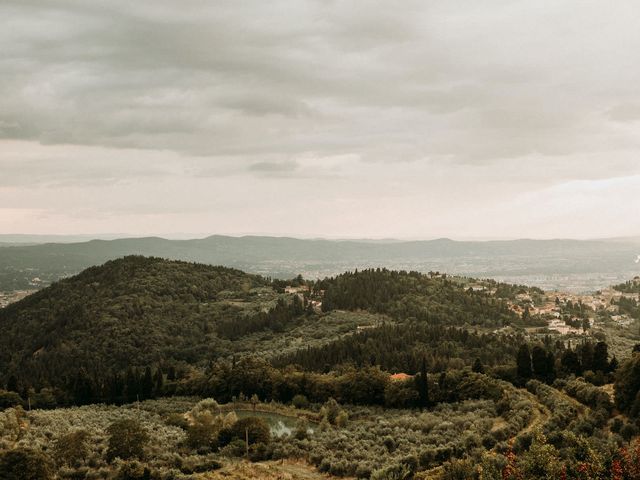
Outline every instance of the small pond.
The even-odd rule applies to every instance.
[[[235,410],[236,415],[240,418],[251,417],[256,417],[264,419],[268,424],[271,430],[271,435],[278,437],[291,434],[295,431],[297,422],[298,419],[276,413],[258,411],[248,410]],[[311,434],[315,431],[313,428],[309,427],[307,432]]]

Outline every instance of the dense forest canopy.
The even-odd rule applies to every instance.
[[[60,281],[0,311],[0,376],[17,372],[35,386],[53,382],[71,375],[81,366],[91,374],[125,369],[130,366],[156,365],[168,361],[196,363],[215,355],[214,329],[219,320],[254,314],[262,309],[258,289],[269,285],[267,280],[228,268],[133,256],[109,262],[99,267],[92,267],[74,277]],[[237,298],[248,301],[244,303],[228,301]],[[249,302],[255,297],[256,304]]]
[[[481,291],[473,291],[445,276],[382,269],[357,271],[315,282],[306,282],[300,276],[288,282],[267,279],[228,268],[136,256],[130,256],[88,269],[76,276],[62,280],[0,311],[0,327],[4,331],[0,341],[0,378],[4,385],[10,376],[17,375],[22,388],[52,386],[68,390],[80,371],[99,382],[132,368],[160,368],[205,366],[209,361],[256,347],[255,343],[240,341],[260,332],[282,333],[302,324],[312,327],[325,315],[311,304],[316,301],[325,313],[337,310],[367,311],[387,315],[391,322],[413,322],[417,336],[408,340],[407,333],[392,332],[398,344],[406,340],[413,346],[417,339],[435,338],[440,330],[428,331],[431,327],[456,325],[503,326],[517,319],[504,302]],[[389,369],[412,369],[422,354],[418,348],[397,361],[383,363]],[[456,333],[451,331],[452,342],[431,353],[429,358],[463,357],[461,348],[455,354]],[[354,361],[359,364],[376,362],[375,357],[363,358],[337,358],[331,362]],[[289,284],[299,287],[304,294],[284,295],[284,287]],[[389,334],[387,330],[381,329],[369,333],[372,337]],[[490,354],[478,354],[489,363]],[[268,349],[269,341],[267,337],[263,343]],[[337,342],[332,349],[340,348]]]
[[[417,272],[393,271],[382,269],[369,269],[361,271],[349,272],[317,283],[315,288],[324,290],[323,310],[328,311],[332,309],[360,309],[386,313],[395,318],[414,319],[432,324],[457,325],[466,324],[496,326],[507,325],[517,318],[507,307],[506,303],[489,295],[483,291],[465,290],[458,282],[448,279],[446,275],[424,274]]]

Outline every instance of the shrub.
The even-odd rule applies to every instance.
[[[474,463],[467,459],[462,460],[453,460],[444,464],[443,469],[442,480],[467,480],[473,478],[475,473]]]
[[[371,475],[371,480],[408,480],[413,477],[413,473],[408,465],[402,464],[395,465],[384,467],[375,471]]]
[[[127,462],[122,464],[117,473],[114,480],[152,480],[153,478],[157,478],[157,475],[153,475],[149,467],[140,463],[136,461],[131,462]]]
[[[296,408],[301,409],[305,409],[309,407],[309,401],[306,396],[301,394],[298,394],[293,397],[292,401],[292,405]]]

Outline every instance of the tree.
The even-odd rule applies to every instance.
[[[425,408],[429,406],[429,393],[428,376],[426,366],[426,359],[423,355],[421,366],[420,374],[416,378],[416,385],[418,392],[420,407]]]
[[[164,376],[162,371],[159,367],[156,371],[154,380],[155,386],[154,393],[156,397],[159,397],[163,395],[164,385]]]
[[[129,403],[137,400],[139,392],[139,379],[138,372],[132,368],[128,368],[126,374],[125,382],[126,398]]]
[[[151,368],[147,366],[144,373],[141,384],[140,389],[143,399],[147,399],[151,398],[153,391],[154,383]]]
[[[608,347],[607,343],[601,341],[596,344],[594,349],[593,358],[593,370],[597,372],[597,371],[601,371],[603,373],[608,373],[609,369],[608,351]]]
[[[531,355],[532,369],[537,378],[546,379],[549,373],[547,369],[548,368],[547,355],[546,351],[541,345],[537,345],[532,348]]]
[[[522,344],[517,353],[516,364],[517,362],[517,373],[519,377],[526,379],[531,378],[532,374],[531,354],[529,348],[527,344]]]
[[[569,348],[562,354],[561,363],[562,367],[567,373],[577,375],[581,375],[582,371],[582,366],[578,357],[575,351]]]
[[[85,430],[78,430],[61,436],[56,440],[54,447],[54,457],[59,465],[66,465],[73,466],[74,464],[84,462],[90,453],[88,441],[91,435]]]
[[[20,405],[22,404],[22,399],[18,393],[12,391],[0,390],[0,410]]]
[[[616,372],[619,366],[619,363],[615,355],[614,355],[609,363],[608,370],[609,368],[609,372]]]
[[[149,439],[148,433],[138,420],[130,419],[124,419],[113,423],[108,427],[107,431],[110,436],[108,442],[107,459],[111,461],[116,458],[126,459],[135,458],[143,458],[144,454],[144,449]]]
[[[476,357],[472,366],[472,371],[476,373],[483,374],[484,372],[484,367],[480,359],[481,358]]]
[[[584,370],[594,370],[594,345],[590,342],[585,342],[579,347],[580,351],[580,358],[583,371]]]
[[[534,433],[532,444],[528,451],[524,453],[518,463],[524,478],[529,479],[545,479],[549,480],[561,478],[562,466],[557,451],[553,446],[548,444],[545,437],[539,430]]]
[[[187,429],[187,438],[186,443],[192,448],[202,451],[212,451],[216,449],[218,445],[218,436],[223,426],[223,420],[220,415],[214,416],[210,411],[206,411],[195,417],[193,423]]]
[[[11,375],[8,380],[7,385],[7,391],[19,393],[19,388],[18,381],[15,375]]]
[[[85,405],[92,402],[95,388],[93,382],[85,370],[81,369],[76,376],[74,384],[74,400],[77,405]]]
[[[253,445],[257,443],[261,443],[268,444],[271,440],[271,430],[267,424],[262,418],[254,417],[245,417],[237,421],[231,428],[231,440],[238,439],[244,441],[248,438],[249,445]]]
[[[615,391],[615,398],[616,406],[622,411],[632,414],[636,410],[640,410],[640,357],[640,353],[633,353],[632,357],[623,361],[617,371],[614,385]],[[635,414],[640,417],[640,411]]]
[[[48,456],[38,451],[20,447],[0,453],[0,477],[3,480],[49,480],[53,479],[53,468],[52,463]]]
[[[251,405],[252,404],[253,410],[255,413],[257,405],[260,401],[258,395],[254,393],[251,397],[250,400]]]

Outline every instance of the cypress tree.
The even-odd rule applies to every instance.
[[[484,367],[480,359],[481,358],[476,357],[472,366],[472,370],[473,372],[483,374],[484,372]]]
[[[161,368],[156,369],[155,378],[155,396],[159,397],[163,395],[164,385],[164,377]]]
[[[593,371],[600,371],[606,374],[609,370],[608,349],[607,343],[600,341],[595,346],[593,356]]]
[[[154,383],[151,369],[148,365],[145,369],[144,375],[141,384],[140,392],[143,398],[147,399],[151,398],[153,391]]]
[[[429,397],[428,376],[426,366],[426,360],[423,355],[420,374],[417,380],[417,384],[420,403],[421,408],[429,407]]]
[[[517,364],[517,373],[519,377],[526,379],[531,378],[532,374],[532,369],[531,356],[529,348],[527,344],[522,344],[518,351],[516,360]]]

